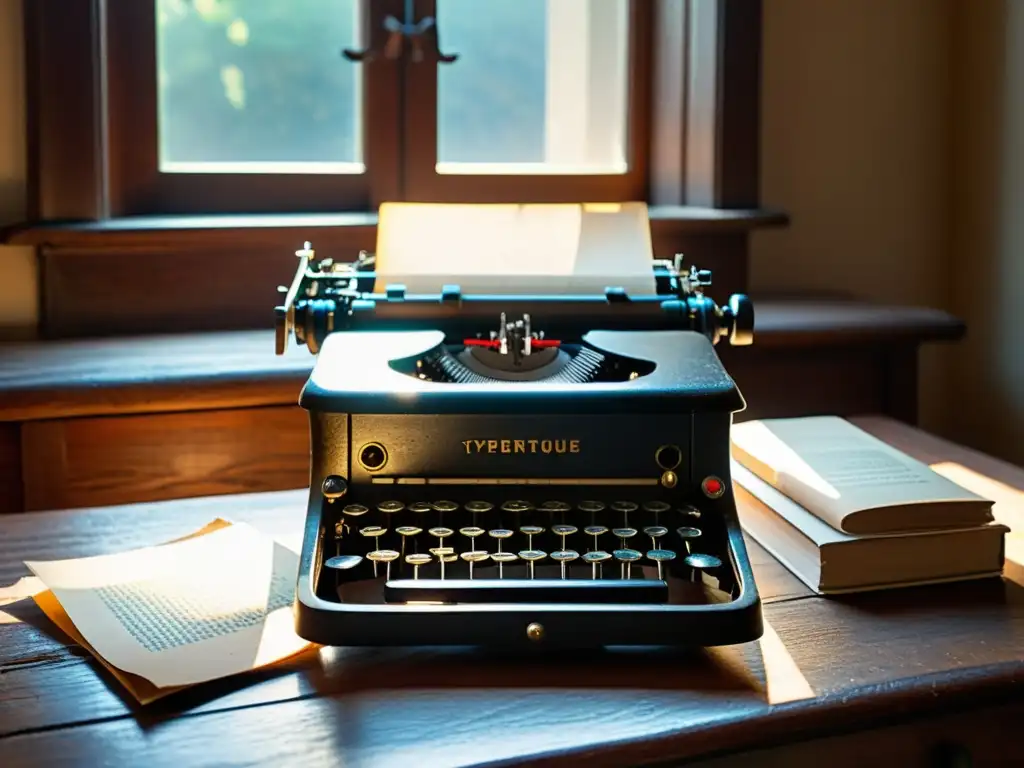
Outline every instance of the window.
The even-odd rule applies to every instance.
[[[748,230],[785,222],[785,216],[758,207],[759,82],[761,0],[65,0],[25,0],[32,223],[9,236],[11,241],[41,245],[44,333],[58,335],[249,327],[265,323],[275,284],[288,280],[294,268],[290,253],[306,238],[340,258],[374,246],[376,208],[382,201],[482,202],[647,201],[652,207],[652,235],[657,256],[679,253],[716,271],[717,291],[743,290]]]

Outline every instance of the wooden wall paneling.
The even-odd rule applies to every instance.
[[[19,512],[23,510],[23,490],[21,448],[21,431],[19,423],[0,423],[0,514],[6,513]]]
[[[28,423],[25,447],[27,509],[70,508],[307,487],[309,454],[307,414],[297,406],[272,407],[163,414],[84,418]]]

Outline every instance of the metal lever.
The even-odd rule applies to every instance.
[[[432,56],[436,62],[448,64],[457,60],[458,54],[445,54],[441,52],[437,23],[434,17],[425,17],[419,21],[414,21],[414,13],[413,0],[405,0],[405,22],[389,15],[383,22],[383,27],[388,34],[381,51],[375,50],[372,46],[364,50],[343,49],[342,55],[350,61],[358,62],[373,61],[381,52],[386,59],[394,60],[401,57],[406,39],[411,43],[411,60],[418,63],[424,59],[424,38],[429,37]]]

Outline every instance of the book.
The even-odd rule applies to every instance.
[[[818,416],[801,418],[760,420],[736,424],[732,429],[732,455],[743,467],[839,531],[852,534],[878,534],[930,530],[974,528],[993,521],[993,503],[935,472],[925,465],[840,417]]]
[[[734,461],[732,471],[739,518],[743,529],[776,559],[817,594],[839,594],[998,576],[1003,572],[1006,526],[993,522],[972,528],[865,536],[845,533],[832,527]]]

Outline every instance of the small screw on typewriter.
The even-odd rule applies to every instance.
[[[613,286],[599,296],[465,295],[457,285],[442,286],[436,294],[409,294],[398,284],[376,292],[373,258],[365,255],[352,265],[318,261],[307,242],[284,304],[277,308],[277,351],[283,353],[292,335],[319,356],[299,401],[311,417],[311,483],[297,591],[296,631],[309,641],[330,645],[529,645],[559,647],[614,645],[719,645],[751,641],[762,634],[760,603],[736,515],[729,466],[732,414],[746,407],[740,393],[712,347],[723,337],[735,345],[752,343],[753,309],[746,296],[734,296],[721,308],[703,294],[711,274],[665,261],[654,261],[655,294],[634,297]]]

